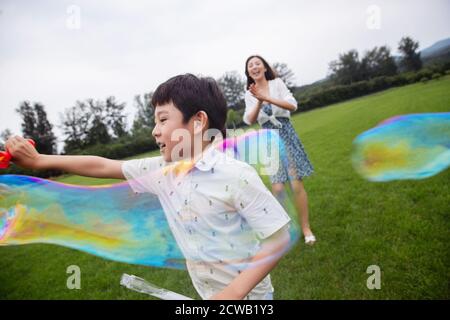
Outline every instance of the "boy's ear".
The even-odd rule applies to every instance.
[[[201,133],[204,128],[207,128],[208,124],[208,117],[205,111],[199,111],[194,117],[194,133]]]

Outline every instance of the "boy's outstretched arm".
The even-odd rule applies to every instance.
[[[20,167],[40,170],[53,169],[61,170],[66,172],[83,176],[102,178],[108,178],[125,179],[121,167],[122,161],[108,159],[96,156],[74,156],[52,155],[47,155],[39,154],[35,148],[25,139],[19,136],[15,136],[8,139],[6,143],[6,147],[12,156],[12,161]]]
[[[287,251],[290,241],[290,236],[287,225],[286,225],[262,242],[261,250],[256,254],[250,263],[256,265],[248,268],[242,272],[223,290],[210,298],[212,300],[239,300],[244,299],[247,295],[258,283],[262,281],[277,264],[281,258]]]

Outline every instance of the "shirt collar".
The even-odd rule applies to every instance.
[[[214,166],[217,162],[222,152],[216,150],[217,147],[211,143],[207,146],[197,158],[193,160],[182,160],[175,162],[166,162],[163,170],[164,174],[166,174],[171,171],[175,173],[176,176],[183,176],[192,170],[193,167],[195,167],[201,171],[207,171],[212,170]]]
[[[216,163],[219,157],[219,152],[213,144],[214,143],[210,143],[203,151],[202,154],[195,164],[195,167],[201,171],[208,171],[212,169]]]

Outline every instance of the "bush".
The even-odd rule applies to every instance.
[[[57,170],[41,170],[23,169],[13,164],[7,169],[2,169],[0,174],[7,174],[24,175],[33,176],[42,178],[46,178],[55,177],[60,175],[64,172]]]
[[[432,76],[432,78],[433,80],[438,79],[443,75],[440,73],[434,73]]]
[[[157,149],[157,145],[153,136],[141,134],[140,135],[123,140],[119,140],[114,143],[108,144],[100,144],[80,150],[72,152],[75,154],[86,155],[95,155],[112,159],[121,159]]]
[[[407,72],[391,76],[381,76],[347,85],[335,85],[330,87],[328,81],[326,86],[317,86],[313,90],[293,93],[298,102],[300,107],[297,112],[305,111],[335,103],[365,95],[387,89],[392,87],[405,85],[420,82],[425,83],[430,80],[440,78],[443,74],[450,75],[450,60],[448,62],[430,65],[416,72]]]
[[[422,78],[432,79],[431,78],[433,74],[433,71],[428,68],[425,69],[423,69],[417,72],[417,77],[415,78],[420,79],[421,82],[422,80]]]

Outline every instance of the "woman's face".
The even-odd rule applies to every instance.
[[[249,75],[255,82],[265,77],[265,73],[267,70],[264,65],[262,61],[262,60],[257,57],[252,57],[248,62],[247,66],[247,70]]]

